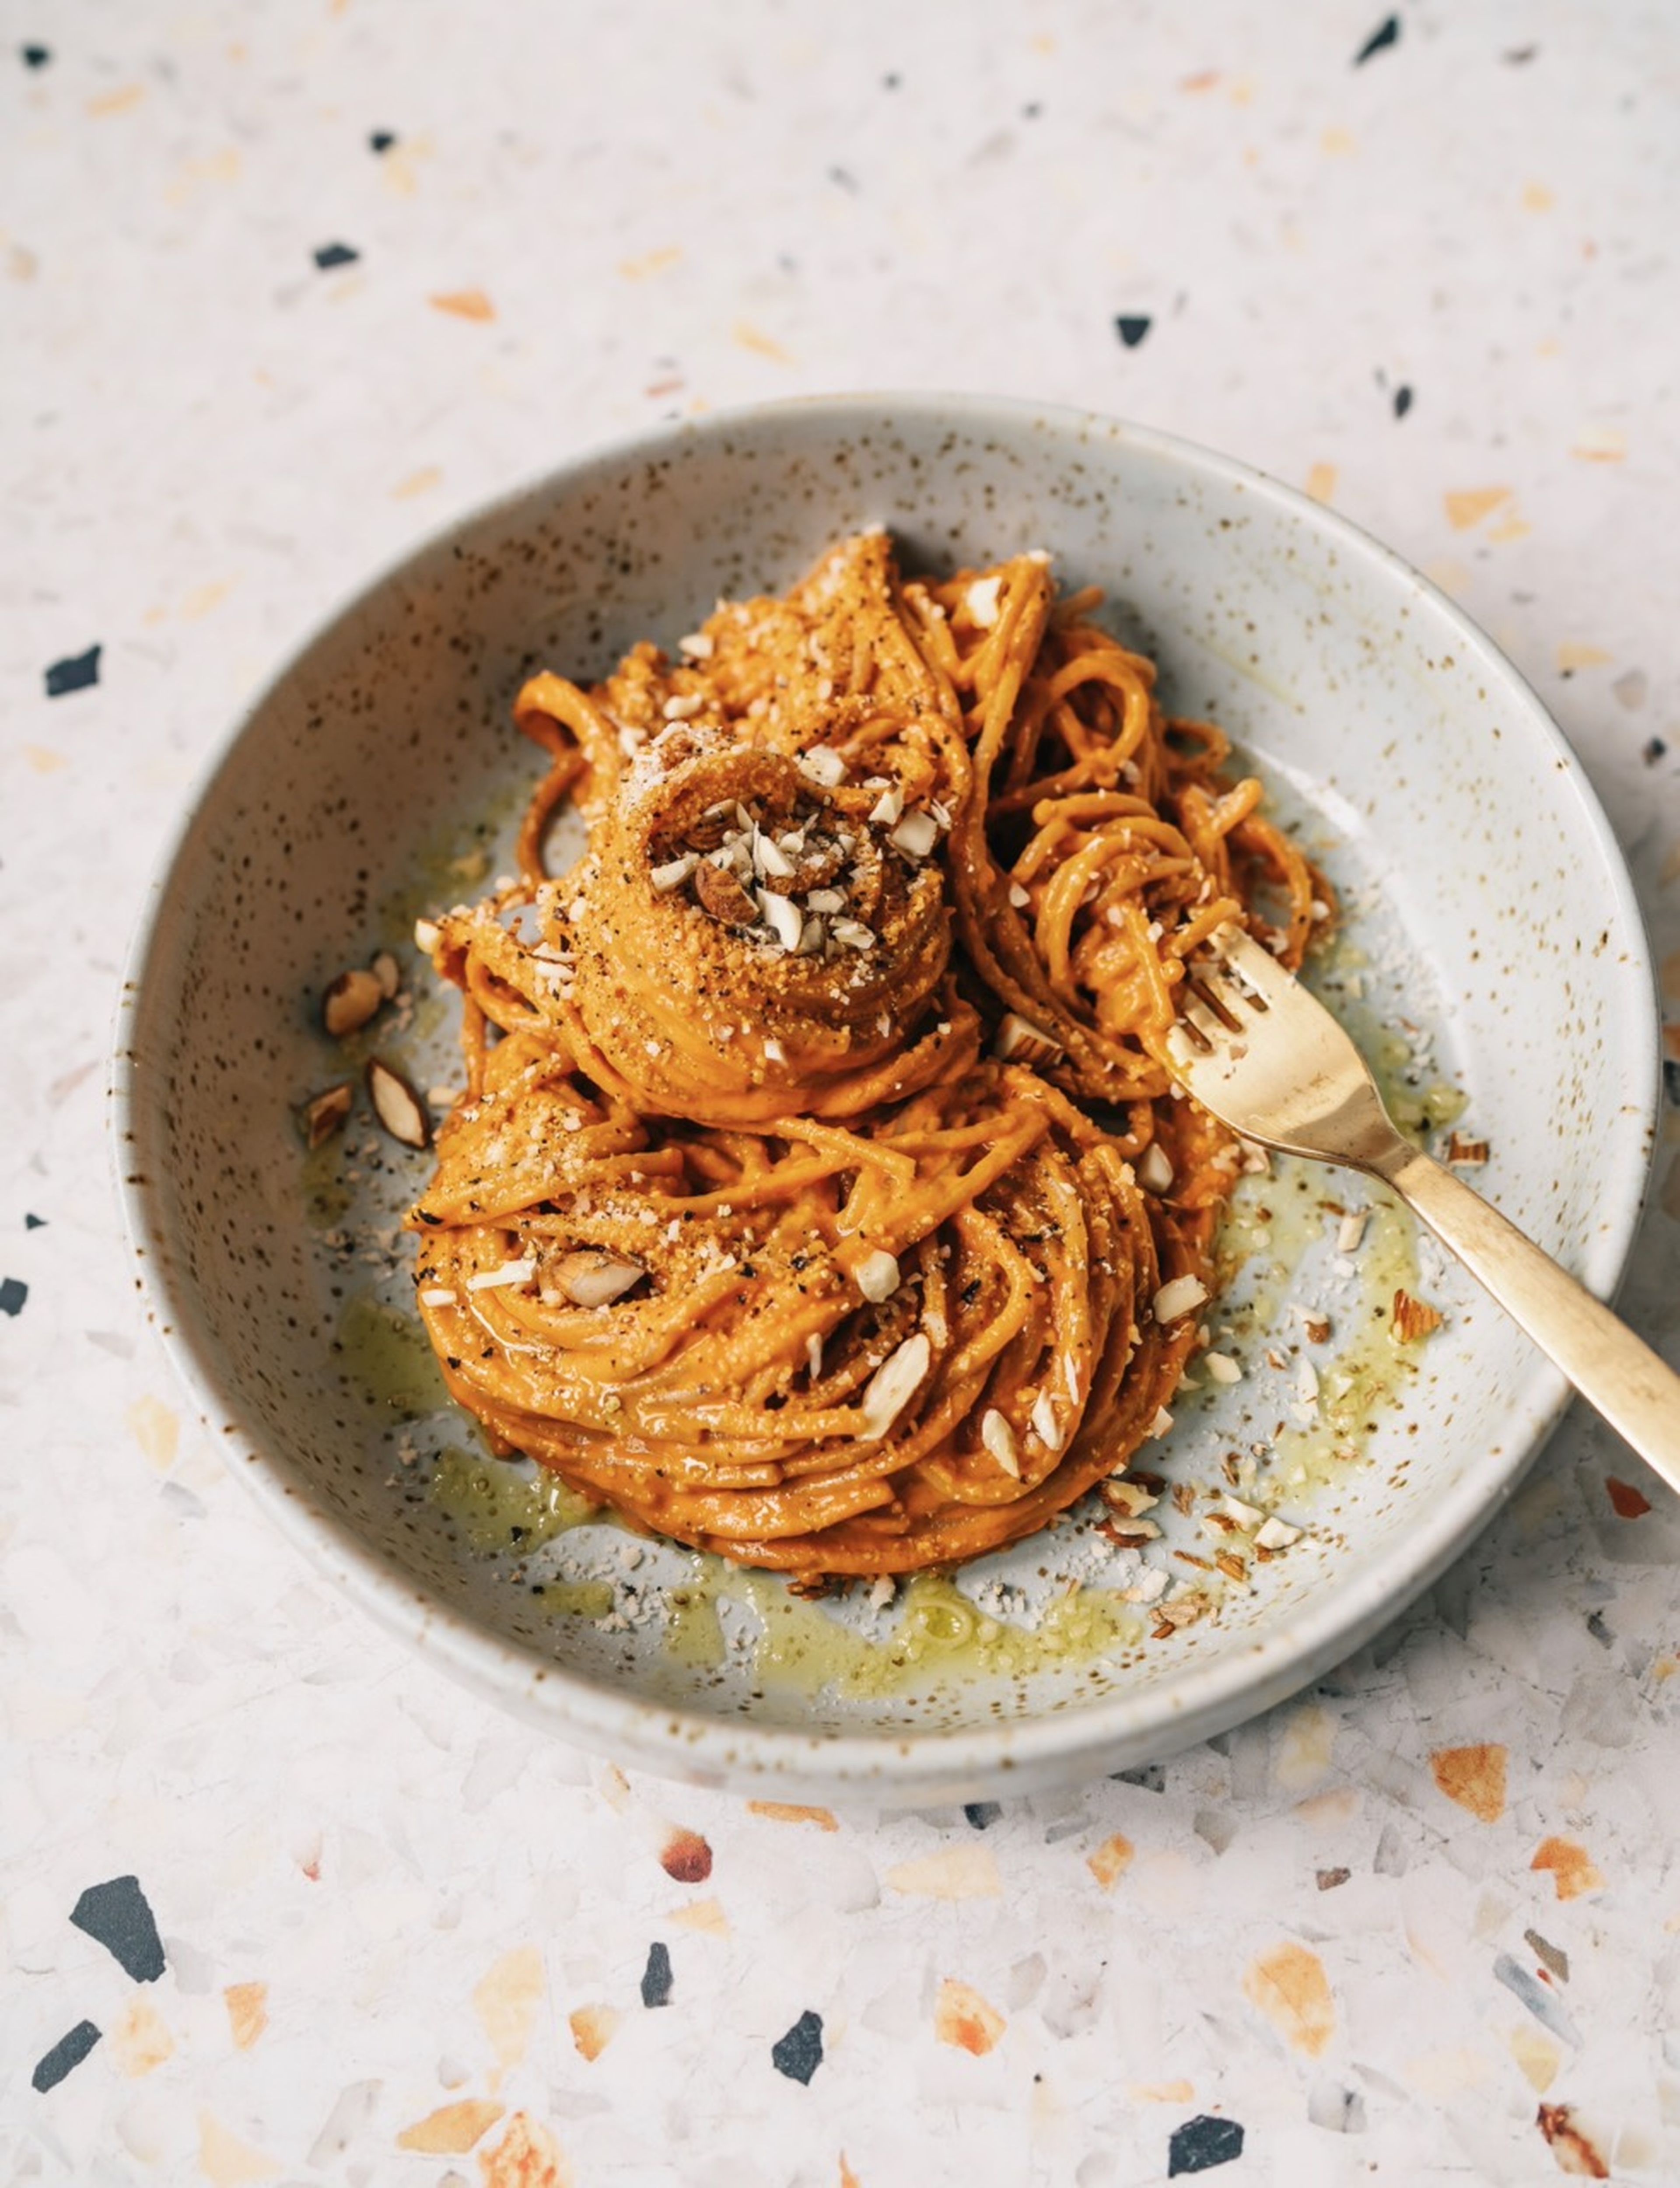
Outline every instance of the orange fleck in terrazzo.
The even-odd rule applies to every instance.
[[[501,2071],[517,2064],[526,2054],[545,1983],[541,1954],[534,1946],[524,1946],[501,1956],[492,1966],[473,1992],[473,2003]]]
[[[213,2188],[240,2188],[273,2179],[281,2170],[278,2163],[235,2134],[206,2108],[198,2113],[200,2170]]]
[[[138,2078],[149,2073],[171,2056],[176,2049],[174,2038],[150,2002],[142,1995],[134,1997],[110,2033],[110,2050],[124,2074]]]
[[[526,2112],[514,2112],[500,2140],[488,2151],[480,2151],[478,2160],[483,2188],[572,2188],[573,2177],[557,2142],[549,2130]]]
[[[792,1823],[810,1823],[826,1831],[838,1830],[837,1820],[831,1810],[826,1807],[770,1802],[749,1801],[747,1804],[749,1813],[770,1819]]]
[[[941,1982],[935,2009],[934,2027],[938,2040],[980,2057],[990,2052],[1005,2032],[1006,2021],[971,1986],[949,1977]]]
[[[574,2010],[567,2018],[575,2047],[585,2061],[592,2062],[598,2058],[615,2034],[623,2016],[615,2009],[606,2005],[590,2005]]]
[[[493,2101],[468,2098],[439,2107],[399,2132],[397,2140],[398,2148],[434,2155],[460,2155],[471,2151],[493,2125],[504,2116],[505,2106]]]
[[[1326,1974],[1320,1958],[1306,1948],[1289,1941],[1252,1962],[1243,1980],[1243,1993],[1291,2047],[1315,2058],[1328,2047],[1335,2028],[1335,2009]]]
[[[714,1897],[672,1910],[668,1919],[673,1922],[696,1931],[723,1937],[730,1934],[730,1925],[720,1902]]]
[[[732,330],[732,339],[738,347],[752,353],[783,364],[790,364],[794,361],[787,351],[772,337],[748,321],[743,319],[736,321]]]
[[[888,1871],[885,1881],[890,1889],[905,1893],[950,1900],[1001,1896],[1002,1886],[995,1858],[984,1846],[956,1846],[923,1858],[899,1864]]]
[[[1502,1744],[1478,1744],[1436,1751],[1430,1757],[1432,1773],[1439,1790],[1486,1824],[1496,1823],[1505,1812],[1508,1751]]]
[[[438,311],[471,321],[486,322],[495,319],[496,311],[491,301],[482,290],[473,289],[432,295],[428,299],[429,303]]]
[[[1102,1842],[1087,1858],[1087,1865],[1103,1890],[1108,1891],[1132,1862],[1135,1851],[1133,1845],[1123,1834],[1114,1834]]]
[[[233,2042],[238,2050],[250,2050],[267,2028],[268,2018],[267,2005],[268,1987],[265,1982],[253,1982],[225,1987],[223,1995]]]
[[[1536,1850],[1530,1864],[1531,1870],[1552,1873],[1557,1899],[1569,1900],[1601,1888],[1605,1881],[1585,1848],[1575,1841],[1555,1836],[1548,1836]]]
[[[1444,494],[1444,505],[1449,522],[1455,529],[1469,529],[1480,522],[1502,504],[1511,498],[1512,489],[1505,485],[1449,491]]]

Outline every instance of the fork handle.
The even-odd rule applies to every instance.
[[[1676,1491],[1680,1492],[1680,1378],[1620,1320],[1492,1206],[1435,1161],[1397,1138],[1395,1147],[1367,1164],[1418,1215],[1628,1444]]]

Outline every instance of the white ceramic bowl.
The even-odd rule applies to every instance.
[[[916,560],[936,566],[1046,545],[1067,580],[1107,587],[1117,628],[1156,655],[1170,707],[1220,719],[1285,798],[1299,797],[1351,906],[1368,1014],[1401,1011],[1435,1035],[1435,1069],[1464,1089],[1493,1152],[1486,1188],[1601,1295],[1617,1283],[1647,1181],[1657,1086],[1654,990],[1638,912],[1612,837],[1574,755],[1511,668],[1440,594],[1343,520],[1240,465],[1130,425],[990,399],[882,396],[801,402],[668,428],[580,460],[469,520],[372,584],[285,667],[237,729],[203,785],[155,891],[137,950],[121,1038],[118,1125],[128,1213],[154,1309],[206,1422],[270,1514],[358,1604],[453,1674],[541,1727],[675,1777],[820,1797],[908,1804],[1029,1789],[1154,1759],[1277,1700],[1350,1651],[1429,1583],[1509,1493],[1564,1405],[1564,1384],[1491,1305],[1426,1256],[1420,1283],[1450,1315],[1352,1460],[1283,1494],[1308,1534],[1212,1618],[1173,1635],[1016,1679],[935,1651],[906,1689],[869,1700],[760,1676],[745,1608],[724,1613],[737,1644],[720,1666],[690,1666],[667,1649],[657,1605],[696,1561],[660,1546],[637,1567],[643,1621],[611,1631],[531,1593],[544,1575],[613,1572],[625,1536],[595,1527],[559,1537],[518,1580],[468,1545],[417,1467],[393,1463],[402,1430],[332,1345],[345,1294],[373,1279],[358,1251],[335,1257],[311,1216],[290,1103],[335,1074],[313,1007],[324,981],[403,932],[418,903],[471,892],[438,866],[493,816],[501,837],[535,757],[508,726],[509,698],[534,664],[594,677],[642,634],[672,644],[723,595],[784,585],[836,534],[882,520]],[[1324,1286],[1340,1326],[1363,1311],[1313,1227],[1291,1283],[1260,1289],[1245,1384],[1186,1410],[1160,1463],[1171,1473],[1215,1478],[1220,1455],[1292,1399],[1266,1389],[1265,1340],[1299,1341],[1290,1300]],[[1007,1577],[1078,1575],[1086,1537],[1066,1528],[987,1566]],[[363,1225],[388,1223],[425,1175],[422,1157],[364,1182]],[[1298,1201],[1360,1191],[1325,1173],[1266,1188]],[[448,1076],[442,1027],[415,1068]]]

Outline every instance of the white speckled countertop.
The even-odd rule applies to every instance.
[[[256,684],[347,589],[452,516],[595,439],[667,415],[798,391],[888,385],[989,387],[1118,412],[1226,449],[1330,500],[1431,573],[1509,651],[1579,747],[1626,849],[1680,1021],[1680,528],[1674,524],[1680,23],[1576,0],[1254,5],[624,3],[3,0],[0,55],[0,298],[3,306],[0,1153],[0,2182],[792,2188],[1039,2182],[1121,2188],[1204,2170],[1250,2185],[1680,2179],[1679,1525],[1671,1498],[1590,1418],[1572,1416],[1512,1507],[1433,1595],[1307,1697],[1158,1769],[1016,1805],[905,1817],[767,1811],[620,1774],[490,1714],[340,1604],[272,1534],[189,1421],[136,1301],[105,1162],[104,1063],[124,941],[193,774]],[[1680,1026],[1671,1026],[1664,1145],[1624,1307],[1680,1359]]]

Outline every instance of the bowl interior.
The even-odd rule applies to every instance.
[[[1255,762],[1348,900],[1334,995],[1404,1094],[1455,1086],[1491,1154],[1481,1180],[1519,1223],[1602,1292],[1613,1288],[1638,1211],[1653,1111],[1649,969],[1624,872],[1578,766],[1509,668],[1424,584],[1336,519],[1237,466],[1130,428],[1022,407],[888,401],[794,405],[671,433],[575,465],[465,525],[374,585],[283,672],[244,724],[185,828],[144,940],[123,1038],[130,1208],[156,1297],[206,1411],[282,1520],[371,1609],[504,1701],[667,1771],[916,1797],[1071,1775],[1163,1753],[1285,1693],[1362,1638],[1437,1571],[1513,1482],[1561,1401],[1561,1384],[1508,1323],[1384,1205],[1358,1257],[1339,1256],[1328,1203],[1363,1204],[1363,1189],[1328,1171],[1249,1181],[1232,1249],[1249,1249],[1228,1313],[1245,1380],[1186,1407],[1158,1462],[1173,1479],[1213,1485],[1246,1456],[1309,1531],[1207,1618],[1161,1640],[1105,1592],[1097,1627],[1059,1626],[1060,1646],[976,1647],[960,1602],[922,1621],[915,1662],[881,1670],[896,1610],[808,1605],[599,1524],[509,1539],[508,1514],[476,1505],[470,1426],[447,1412],[404,1318],[407,1265],[391,1229],[426,1169],[368,1131],[306,1162],[291,1108],[344,1069],[315,1021],[324,983],[388,945],[412,967],[414,912],[473,894],[500,866],[536,758],[508,723],[513,691],[539,664],[592,680],[640,636],[673,645],[722,595],[781,588],[843,531],[885,522],[913,564],[941,567],[1045,545],[1066,583],[1103,585],[1113,627],[1156,657],[1169,709],[1217,719]],[[1077,1580],[1111,1591],[1133,1574],[1068,1526],[964,1576],[970,1600],[1031,1615]],[[1300,1315],[1316,1303],[1335,1328],[1319,1372],[1362,1375],[1378,1400],[1350,1448],[1302,1396]],[[450,1080],[453,1014],[423,992],[376,1039],[426,1086]],[[1447,1324],[1401,1369],[1378,1315],[1398,1275],[1446,1310]],[[1209,1537],[1164,1499],[1169,1526],[1155,1559],[1209,1552]]]

